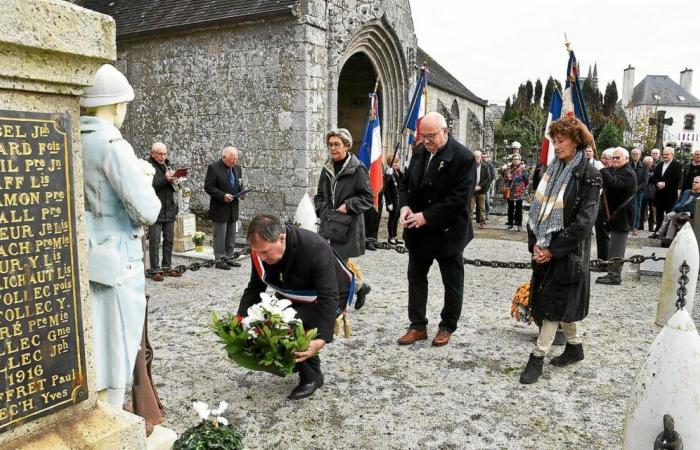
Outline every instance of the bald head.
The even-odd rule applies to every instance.
[[[434,153],[446,144],[447,140],[447,124],[443,115],[436,112],[430,112],[421,119],[420,128],[420,134],[423,139],[425,148],[430,152]]]
[[[223,148],[222,155],[222,159],[224,163],[227,167],[232,167],[238,162],[239,154],[238,150],[235,147],[230,146]]]

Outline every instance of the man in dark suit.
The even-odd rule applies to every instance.
[[[484,228],[486,221],[486,196],[492,180],[487,164],[482,159],[482,153],[478,151],[473,152],[474,157],[476,178],[473,196],[472,199],[471,206],[475,213],[476,220],[479,224],[480,228]]]
[[[217,268],[227,270],[231,267],[240,267],[240,263],[236,261],[228,261],[223,258],[233,257],[236,232],[236,222],[239,216],[239,196],[243,188],[240,166],[237,164],[239,157],[238,149],[232,147],[223,148],[222,159],[209,165],[206,174],[204,188],[210,199],[209,215],[214,225],[213,245]]]
[[[165,144],[161,142],[155,142],[152,146],[148,162],[154,167],[155,171],[152,183],[153,188],[161,203],[161,208],[156,222],[150,226],[148,231],[149,241],[149,253],[150,269],[157,271],[150,277],[155,281],[163,281],[163,275],[156,270],[161,268],[171,276],[180,276],[180,272],[171,270],[175,220],[178,212],[178,206],[175,199],[177,180],[175,176],[175,171],[170,168],[170,163],[167,157],[168,150]],[[162,234],[162,265],[159,261],[159,248],[161,240]]]
[[[655,232],[659,230],[665,214],[671,211],[678,198],[678,190],[680,187],[682,179],[682,165],[674,159],[675,150],[670,147],[664,147],[662,154],[663,162],[658,164],[654,170],[654,174],[651,180],[657,188],[655,196],[656,216],[656,225]]]
[[[628,233],[634,229],[636,209],[637,178],[634,170],[629,163],[629,154],[627,150],[621,147],[616,147],[613,152],[609,166],[600,170],[603,183],[604,194],[607,201],[610,217],[607,221],[607,227],[610,237],[607,258],[624,257]],[[596,279],[596,283],[611,285],[621,285],[622,263],[609,264],[607,274]]]
[[[427,273],[434,260],[438,262],[444,286],[444,301],[438,333],[431,343],[436,346],[446,345],[456,329],[462,306],[464,269],[462,252],[473,236],[471,221],[470,203],[475,184],[475,164],[472,152],[449,135],[444,117],[440,113],[432,112],[424,116],[421,123],[421,134],[425,142],[414,150],[404,181],[400,188],[400,220],[404,227],[406,246],[410,253],[407,273],[409,296],[408,312],[411,328],[397,341],[402,345],[411,344],[419,340],[427,339],[427,325],[426,308],[428,293]]]
[[[275,216],[259,215],[251,220],[247,230],[247,239],[251,247],[251,259],[252,267],[250,280],[242,296],[238,310],[239,315],[246,316],[249,307],[261,301],[260,294],[270,287],[278,298],[289,299],[306,329],[317,328],[318,335],[304,352],[295,353],[300,380],[299,384],[288,397],[294,400],[311,396],[324,382],[318,352],[328,343],[332,342],[335,319],[344,308],[351,294],[351,273],[343,266],[326,240],[314,232],[281,224]]]

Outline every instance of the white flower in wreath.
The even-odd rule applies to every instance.
[[[193,408],[197,413],[202,420],[206,420],[210,417],[211,411],[207,403],[203,402],[197,401],[193,403]]]

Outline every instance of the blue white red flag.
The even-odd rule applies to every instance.
[[[427,67],[425,65],[421,67],[421,72],[414,92],[409,107],[407,114],[404,128],[409,134],[409,144],[413,144],[418,132],[419,120],[425,113],[424,103],[426,94],[428,73]]]
[[[378,111],[378,103],[376,93],[370,93],[370,114],[367,123],[362,142],[358,151],[358,158],[369,170],[369,177],[370,185],[374,194],[374,203],[375,209],[378,208],[379,196],[383,186],[382,155],[381,129]]]
[[[573,116],[581,120],[589,130],[591,128],[586,106],[579,82],[579,75],[578,64],[573,50],[569,50],[569,57],[565,87],[563,94],[563,106],[562,115],[566,115]]]
[[[549,134],[549,128],[552,122],[558,120],[562,114],[562,98],[557,89],[552,92],[552,94],[547,121],[545,129],[545,135],[542,143],[539,161],[542,164],[547,165],[552,161],[555,156],[554,147],[554,143]]]

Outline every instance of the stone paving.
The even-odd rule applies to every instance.
[[[517,286],[528,279],[530,271],[466,267],[464,305],[460,327],[447,347],[434,348],[426,341],[403,348],[395,343],[407,326],[405,273],[408,257],[392,251],[375,251],[357,259],[372,289],[364,310],[351,312],[352,337],[340,337],[321,351],[326,384],[313,398],[295,402],[285,399],[298,377],[279,378],[268,374],[245,371],[229,361],[214,335],[207,329],[211,311],[234,311],[251,271],[246,259],[242,268],[229,271],[205,269],[159,283],[148,281],[147,292],[151,294],[148,331],[155,351],[154,372],[159,392],[167,409],[165,424],[180,433],[199,421],[189,405],[197,399],[213,404],[226,399],[231,405],[225,415],[246,437],[247,448],[310,449],[453,449],[583,449],[621,448],[625,405],[633,379],[658,329],[654,322],[660,277],[638,277],[638,267],[625,266],[623,286],[592,285],[591,312],[582,324],[586,357],[583,362],[561,370],[545,363],[544,375],[535,385],[523,386],[517,382],[537,334],[537,327],[514,323],[509,316],[510,301]],[[470,258],[528,261],[525,234],[491,229],[480,231],[464,253]],[[437,267],[430,271],[429,333],[436,333],[443,292]],[[562,347],[555,347],[549,356],[558,354]]]

